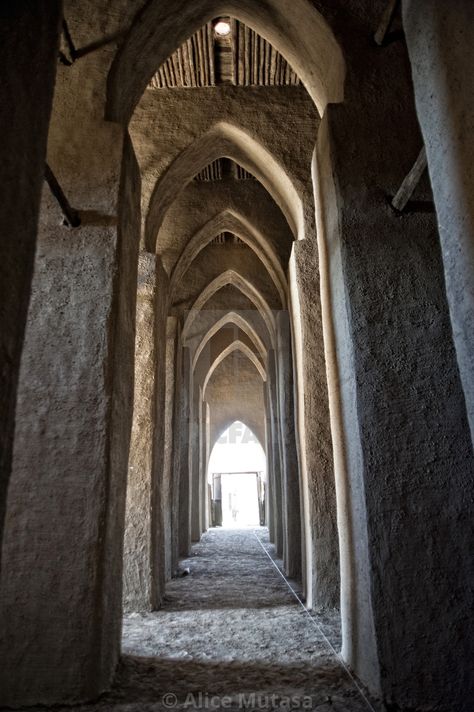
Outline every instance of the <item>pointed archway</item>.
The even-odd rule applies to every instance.
[[[286,279],[279,260],[266,238],[242,215],[231,210],[226,210],[216,215],[198,230],[189,241],[174,266],[170,279],[170,292],[172,296],[174,290],[195,258],[215,236],[226,231],[233,233],[252,249],[264,265],[279,293],[284,308],[287,297],[287,288]]]
[[[304,212],[302,200],[292,180],[279,160],[259,141],[247,131],[240,127],[227,121],[219,121],[203,134],[190,143],[171,163],[157,181],[151,195],[145,225],[145,248],[152,253],[156,250],[157,237],[167,211],[178,195],[197,173],[210,163],[222,157],[230,158],[255,176],[270,194],[283,212],[294,235],[299,239],[304,238]]]
[[[171,13],[169,7],[158,0],[152,0],[138,13],[112,64],[108,77],[106,115],[109,120],[127,124],[142,94],[158,67],[192,34],[208,21],[222,15],[229,15],[245,23],[273,45],[292,66],[306,87],[321,115],[329,102],[336,103],[342,101],[345,70],[343,55],[331,29],[321,14],[306,0],[293,0],[291,6],[284,0],[265,0],[256,4],[253,0],[195,0],[191,3],[181,0],[174,2]]]

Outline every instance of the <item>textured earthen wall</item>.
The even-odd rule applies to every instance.
[[[193,162],[197,162],[196,173],[214,158],[213,153],[229,141],[228,134],[218,135],[207,145],[205,138],[213,128],[227,123],[242,130],[272,155],[290,178],[302,201],[305,197],[312,205],[310,166],[319,118],[314,106],[306,91],[300,87],[238,87],[222,86],[199,89],[199,101],[195,101],[195,92],[184,89],[147,90],[136,109],[129,128],[142,169],[143,183],[142,209],[145,221],[149,207],[153,213],[153,194],[156,182],[182,152],[194,143],[197,150],[182,155],[191,170]],[[298,143],[288,140],[296,131],[299,137]],[[245,162],[259,161],[257,156],[249,155]],[[180,182],[177,187],[178,193],[186,185]],[[297,206],[290,206],[290,213],[297,210]],[[240,153],[241,149],[236,144],[233,150]],[[186,178],[190,180],[195,175],[192,171]],[[309,220],[314,219],[314,215],[308,215]],[[277,120],[284,115],[284,121]],[[206,162],[206,152],[210,156]],[[260,166],[264,173],[266,167]]]
[[[299,457],[302,474],[302,510],[305,535],[306,557],[308,561],[305,590],[308,606],[339,606],[339,566],[336,515],[336,505],[332,443],[329,421],[327,382],[321,305],[319,289],[319,267],[316,252],[316,238],[313,234],[308,240],[294,242],[291,264],[290,286],[292,294],[297,293],[299,299],[291,301],[290,312],[292,317],[296,390],[296,397]]]
[[[3,551],[16,575],[2,580],[2,643],[8,651],[2,673],[3,702],[12,704],[80,699],[94,696],[109,685],[120,651],[123,514],[133,380],[133,353],[136,277],[139,217],[139,177],[122,128],[104,121],[100,103],[93,101],[103,91],[110,52],[100,50],[72,66],[59,68],[48,142],[48,160],[71,204],[81,212],[81,227],[73,231],[63,226],[63,218],[46,188],[44,192],[40,237],[22,366],[22,379],[18,401],[22,421],[15,445],[15,483],[10,492],[8,531]],[[77,42],[86,41],[96,20],[94,5],[75,36]],[[126,150],[126,179],[119,190],[124,145]],[[38,487],[30,488],[32,477]]]
[[[163,495],[162,499],[164,530],[164,553],[165,559],[164,566],[165,580],[169,580],[175,571],[175,566],[173,550],[173,528],[176,524],[173,513],[174,505],[173,497],[174,489],[174,479],[176,472],[173,467],[174,454],[173,448],[175,420],[174,415],[176,408],[175,404],[177,356],[177,332],[178,322],[176,317],[167,317],[166,344],[166,355],[164,413],[163,458]]]
[[[211,450],[218,438],[234,421],[239,420],[248,426],[254,433],[265,450],[264,404],[263,399],[263,385],[262,380],[255,368],[247,358],[238,356],[236,369],[236,360],[231,357],[223,360],[215,371],[209,382],[205,395],[210,408],[210,436]],[[227,398],[221,397],[224,392]]]
[[[329,149],[332,165],[318,175],[327,181],[319,208],[324,214],[324,233],[330,258],[330,284],[342,396],[342,412],[349,477],[349,507],[345,524],[341,519],[341,546],[352,546],[352,557],[343,570],[344,586],[352,589],[349,600],[344,600],[344,655],[365,682],[380,688],[387,698],[407,707],[442,704],[447,708],[465,709],[463,686],[466,645],[462,631],[466,630],[470,600],[464,581],[470,567],[466,560],[471,529],[464,500],[472,482],[473,462],[465,407],[454,350],[445,291],[439,243],[434,215],[416,209],[400,217],[390,209],[386,196],[393,195],[420,150],[421,140],[414,110],[406,51],[402,44],[393,43],[379,50],[370,43],[361,17],[361,26],[348,25],[348,63],[352,70],[347,82],[345,104],[329,107],[320,142],[320,162]],[[422,204],[431,198],[426,183],[414,197]],[[330,175],[336,179],[331,202]]]
[[[189,439],[192,377],[191,355],[188,347],[183,346],[182,353],[182,360],[181,401],[179,433],[181,433],[180,448],[181,455],[180,459],[179,486],[179,552],[181,556],[189,556],[191,544],[191,481],[189,463],[190,437]]]
[[[157,297],[155,307],[155,326],[156,344],[155,351],[156,355],[154,375],[155,390],[154,399],[155,412],[154,417],[152,483],[152,515],[151,526],[152,548],[152,606],[156,609],[161,605],[165,582],[165,563],[164,504],[163,497],[166,488],[164,466],[165,402],[166,380],[166,346],[167,318],[169,306],[169,285],[167,276],[160,260],[157,260]]]
[[[156,359],[155,309],[156,305],[156,256],[148,253],[140,253],[139,261],[136,318],[134,405],[128,469],[124,548],[124,586],[123,597],[125,610],[150,610],[152,603],[152,537],[151,530],[153,477],[152,470],[155,400],[154,375]]]
[[[172,567],[173,573],[177,568],[180,551],[180,485],[182,473],[181,464],[185,456],[186,444],[182,426],[185,398],[183,383],[183,353],[180,326],[178,321],[176,336],[176,344],[174,378],[175,383],[172,440],[173,453],[172,470],[172,500],[171,525],[172,547]]]
[[[199,386],[193,374],[191,383],[190,404],[189,439],[189,469],[191,481],[191,496],[190,500],[191,514],[191,542],[199,541],[202,531],[201,508],[202,502],[201,498],[200,467],[200,459],[199,430],[201,403],[199,397]]]
[[[139,230],[139,178],[130,145],[117,127],[110,125],[101,137],[109,136],[107,173],[111,181],[114,169],[118,225],[86,224],[73,233],[62,225],[58,208],[45,187],[35,273],[24,348],[18,401],[19,425],[15,441],[14,464],[3,552],[10,571],[16,576],[3,577],[1,615],[6,665],[1,669],[8,704],[92,697],[109,685],[120,652],[122,544],[129,431],[131,426],[136,277]],[[97,191],[90,200],[105,200],[104,192]],[[120,191],[121,149],[125,145]],[[32,477],[37,486],[31,489]]]
[[[99,537],[100,549],[99,553],[101,570],[99,607],[100,615],[97,626],[100,631],[97,636],[100,641],[100,665],[95,684],[102,688],[108,685],[117,665],[121,648],[123,551],[126,488],[130,440],[133,413],[135,332],[138,258],[140,227],[140,174],[129,135],[125,134],[123,146],[117,209],[118,217],[116,253],[113,268],[113,280],[110,286],[112,296],[110,319],[110,347],[108,371],[106,377],[111,389],[106,425],[108,429],[107,469],[104,489],[106,510]]]
[[[283,194],[278,170],[266,174],[255,155],[250,160],[279,205],[279,209],[294,231],[293,237],[307,237],[293,245],[293,269],[289,275],[299,296],[299,306],[291,315],[298,324],[300,338],[294,341],[299,353],[297,376],[299,408],[300,451],[302,455],[302,487],[306,494],[302,508],[306,531],[308,570],[306,593],[309,605],[338,605],[338,555],[335,494],[323,343],[322,321],[319,300],[319,275],[311,181],[311,161],[318,121],[314,105],[303,88],[255,88],[221,87],[199,91],[199,102],[195,102],[191,92],[184,90],[147,91],[136,109],[131,126],[137,151],[142,158],[144,178],[143,211],[150,207],[145,227],[160,227],[157,246],[170,270],[177,259],[184,236],[198,215],[202,224],[202,202],[195,199],[199,195],[209,195],[209,188],[190,184],[178,197],[167,188],[160,191],[159,175],[164,173],[164,181],[173,171],[187,181],[208,160],[219,155],[230,155],[247,165],[249,158],[241,148],[218,134],[206,144],[206,131],[222,122],[229,122],[243,130],[274,156],[297,191]],[[219,253],[206,249],[197,258],[189,270],[189,291],[198,277],[209,274],[209,281],[220,268]],[[243,205],[247,195],[262,187],[238,187],[238,181],[227,180],[213,187],[213,195],[208,204],[226,207],[238,203],[235,197],[229,197],[231,184],[235,185]],[[252,211],[262,226],[266,217],[275,214],[274,204],[267,196],[265,202],[253,202]],[[276,251],[284,257],[283,268],[287,270],[288,242],[281,240]],[[262,278],[253,281],[263,290]],[[185,295],[179,293],[176,298],[184,303]],[[297,143],[291,139],[296,131],[299,137]],[[282,544],[281,533],[278,529],[278,546]],[[152,164],[149,160],[149,154],[157,158]],[[214,118],[210,128],[208,119],[209,114]],[[233,257],[240,264],[245,257]],[[177,182],[176,189],[180,190],[183,183]],[[181,129],[176,136],[176,125]]]
[[[166,269],[170,272],[191,237],[214,217],[228,210],[237,214],[259,232],[274,251],[283,266],[287,265],[294,237],[283,214],[268,192],[257,180],[238,180],[227,178],[217,182],[191,181],[177,197],[169,210],[160,231],[157,249],[161,255]]]
[[[278,394],[280,402],[280,434],[282,445],[282,468],[284,515],[284,564],[287,575],[291,578],[299,578],[301,574],[301,531],[300,486],[297,454],[295,437],[294,386],[291,356],[291,341],[289,316],[287,312],[282,311],[277,316],[278,389]]]
[[[272,451],[272,469],[268,474],[268,479],[273,483],[271,488],[273,500],[273,505],[275,521],[274,542],[277,556],[283,558],[283,543],[284,537],[283,528],[284,524],[283,509],[282,462],[281,458],[280,441],[281,434],[278,422],[277,388],[278,382],[277,377],[275,352],[273,349],[269,352],[268,359],[268,380],[266,384],[267,388],[267,407],[269,411],[270,433],[270,439]]]
[[[403,4],[405,29],[414,85],[417,112],[427,152],[428,166],[433,186],[444,265],[444,270],[455,343],[472,436],[474,442],[474,353],[472,337],[474,320],[474,196],[474,78],[470,70],[474,59],[474,8],[470,0],[459,0],[455,3],[441,4],[428,0],[414,2],[405,0]]]
[[[22,0],[15,2],[3,2],[0,8],[0,65],[2,69],[2,79],[0,91],[0,112],[2,191],[0,218],[0,389],[2,395],[0,402],[0,541],[2,535],[6,496],[11,466],[17,381],[32,278],[49,121],[54,87],[62,3],[58,0],[45,4]]]

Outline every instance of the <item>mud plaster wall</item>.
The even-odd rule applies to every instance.
[[[164,409],[163,462],[163,495],[162,500],[164,508],[163,514],[164,524],[164,553],[165,557],[164,568],[165,580],[169,580],[175,571],[176,565],[173,550],[173,528],[176,524],[174,512],[174,491],[177,484],[173,462],[173,430],[175,423],[174,415],[176,407],[175,403],[177,356],[177,335],[178,321],[176,317],[168,317],[166,328],[166,356]]]
[[[134,288],[129,300],[122,298],[133,278],[135,254],[139,245],[133,243],[133,220],[127,221],[127,186],[122,182],[123,194],[118,198],[124,141],[122,128],[103,121],[100,109],[93,100],[106,76],[103,50],[83,58],[79,64],[58,71],[48,146],[48,159],[71,203],[81,211],[82,226],[73,232],[62,225],[63,217],[45,190],[30,316],[29,344],[25,343],[22,394],[19,399],[23,422],[17,445],[17,484],[12,492],[11,527],[4,550],[18,574],[5,583],[1,616],[7,621],[2,629],[24,633],[13,638],[5,634],[10,668],[5,670],[7,703],[80,699],[95,695],[108,686],[118,658],[121,614],[121,556],[127,439],[120,436],[126,431],[133,375],[130,356],[133,352]],[[30,491],[26,484],[34,474],[36,483],[34,505],[29,506]],[[119,201],[123,223],[117,229]],[[55,526],[51,527],[50,511],[56,511]],[[54,609],[57,628],[50,626]],[[24,524],[28,511],[28,541]],[[24,655],[23,646],[26,639],[28,654]],[[25,531],[17,535],[16,524]]]
[[[129,470],[127,487],[126,527],[124,543],[124,605],[127,610],[151,610],[160,606],[165,584],[165,510],[169,503],[164,495],[165,481],[163,440],[164,436],[166,325],[168,305],[168,279],[157,256],[141,252],[137,307],[137,337],[135,343],[135,390],[132,435],[129,456]]]
[[[191,308],[193,303],[208,284],[222,273],[228,269],[234,269],[243,277],[257,288],[271,309],[278,310],[282,305],[274,283],[261,261],[248,246],[217,246],[209,245],[195,259],[186,273],[186,278],[175,291],[174,301],[179,303],[180,310],[187,310]]]
[[[111,282],[114,251],[112,232],[106,237],[82,230],[72,245],[70,231],[57,227],[62,217],[45,187],[42,214],[52,214],[51,226],[41,227],[18,394],[18,423],[13,474],[8,503],[9,511],[3,549],[6,565],[17,574],[2,580],[2,623],[5,665],[2,669],[7,700],[24,699],[26,689],[32,702],[56,699],[58,670],[62,671],[62,688],[71,698],[83,692],[84,672],[90,668],[89,656],[95,641],[93,610],[97,604],[98,564],[98,513],[105,505],[103,486],[105,453],[107,448],[107,417],[108,401],[104,379],[106,356],[103,351],[103,334],[97,327],[107,330],[111,306],[107,285]],[[19,636],[28,641],[26,660],[23,650],[17,648]],[[54,605],[57,627],[49,625]],[[79,299],[81,304],[80,323],[75,305]],[[29,487],[33,476],[38,487]],[[52,527],[51,510],[54,506],[55,515]],[[17,666],[19,655],[24,665]],[[65,570],[69,576],[58,575]]]
[[[175,386],[174,393],[174,406],[172,436],[173,455],[172,468],[172,500],[171,525],[172,569],[176,569],[180,552],[180,499],[181,477],[181,464],[185,457],[186,442],[182,426],[185,398],[183,384],[183,348],[181,338],[180,324],[177,323],[174,377]]]
[[[319,268],[315,252],[317,248],[313,241],[294,242],[293,250],[295,287],[299,295],[299,309],[293,311],[294,334],[301,328],[301,341],[294,337],[295,348],[302,356],[300,369],[298,355],[295,360],[299,387],[296,391],[296,397],[304,409],[304,419],[299,421],[300,452],[303,448],[308,492],[308,514],[310,521],[310,539],[312,567],[311,576],[311,601],[314,606],[338,607],[340,598],[339,583],[339,559],[332,443],[329,425],[329,416],[321,305],[318,288],[316,299],[314,287],[315,279],[319,284]]]
[[[269,472],[269,479],[273,482],[273,486],[271,490],[273,497],[273,507],[275,519],[275,538],[274,540],[276,552],[278,557],[283,557],[283,547],[284,535],[283,531],[284,519],[283,511],[284,507],[283,502],[282,463],[280,443],[281,432],[279,427],[278,418],[277,374],[275,352],[273,349],[269,352],[267,369],[268,375],[268,379],[266,384],[268,396],[267,401],[267,407],[269,411],[270,419],[270,441],[272,452],[272,468]]]
[[[267,349],[271,347],[271,339],[268,326],[261,313],[250,299],[233,285],[229,285],[221,288],[206,302],[205,306],[195,317],[190,326],[186,342],[193,353],[208,330],[221,318],[231,311],[236,312],[248,321],[262,339]]]
[[[152,475],[153,479],[152,494],[152,562],[153,566],[152,577],[152,604],[155,609],[160,606],[164,592],[165,577],[164,564],[165,560],[164,539],[164,489],[165,485],[163,464],[164,452],[164,426],[166,367],[166,331],[169,302],[168,296],[169,290],[168,278],[158,258],[156,275],[157,285],[157,298],[155,308],[156,358],[154,374],[155,386],[155,405],[153,447],[153,458]]]
[[[293,274],[300,297],[300,310],[292,315],[301,325],[302,340],[298,347],[305,355],[298,373],[299,392],[303,416],[300,420],[301,448],[305,454],[307,485],[310,491],[304,514],[308,533],[311,583],[310,605],[338,605],[338,554],[332,452],[327,401],[320,304],[313,296],[319,293],[318,264],[315,237],[312,191],[309,170],[318,121],[313,103],[304,90],[291,88],[246,88],[244,101],[241,87],[222,87],[215,91],[211,89],[198,90],[200,102],[193,101],[191,92],[184,90],[148,90],[135,111],[131,126],[137,152],[142,158],[144,190],[143,211],[151,204],[146,225],[165,225],[163,208],[157,212],[155,187],[158,177],[172,164],[174,157],[210,129],[209,118],[212,114],[212,124],[228,120],[242,128],[269,150],[283,166],[301,196],[306,241],[294,245],[295,269]],[[169,215],[166,232],[158,234],[157,250],[165,250],[167,263],[172,265],[178,253],[171,247],[172,225]],[[206,162],[206,150],[211,158],[215,149],[211,141],[209,146],[203,145],[192,159],[197,163],[194,168],[190,167],[188,179]],[[290,204],[280,200],[279,205],[292,225],[296,225],[298,208],[287,195]],[[296,124],[299,138],[297,151],[289,137]],[[181,199],[181,214],[191,214],[190,204]],[[221,142],[224,155],[235,155],[217,135],[216,144]],[[171,199],[164,191],[162,201],[166,207]],[[180,136],[175,136],[179,113]],[[157,156],[157,163],[151,164],[149,155]],[[237,103],[240,107],[236,116]]]
[[[191,181],[179,194],[165,217],[158,239],[157,249],[162,257],[165,268],[170,272],[178,257],[192,236],[214,217],[227,210],[235,212],[254,227],[265,239],[274,251],[285,271],[291,250],[293,237],[285,217],[266,189],[256,180],[235,180],[231,178],[226,178],[218,182]]]
[[[181,556],[189,555],[191,543],[191,486],[189,462],[189,455],[190,441],[189,436],[192,380],[192,371],[190,349],[183,345],[182,352],[182,364],[181,397],[182,406],[179,420],[180,424],[179,429],[181,434],[180,445],[179,498],[179,552]]]
[[[216,441],[229,425],[238,420],[247,425],[254,433],[265,450],[265,436],[263,390],[263,383],[261,377],[249,360],[238,352],[235,352],[221,362],[209,382],[205,393],[205,397],[210,409],[210,436],[211,450]]]
[[[111,382],[111,421],[109,425],[109,450],[106,492],[108,507],[103,531],[101,571],[101,675],[106,679],[114,674],[120,653],[121,639],[123,557],[124,525],[130,437],[132,426],[134,391],[134,371],[138,252],[140,233],[140,174],[130,139],[127,133],[124,140],[120,179],[118,209],[117,250],[114,278],[111,323],[111,351],[112,363],[108,376]]]
[[[51,109],[56,69],[56,57],[59,35],[61,2],[57,0],[44,4],[20,0],[14,3],[3,3],[0,12],[0,64],[2,68],[2,79],[0,91],[0,128],[2,137],[0,161],[2,176],[2,203],[0,213],[0,367],[0,480],[0,541],[2,535],[6,496],[11,467],[16,392],[33,268],[41,194],[43,182],[48,126]],[[37,69],[31,73],[32,65]]]
[[[138,249],[139,207],[133,155],[125,151],[124,176],[121,186],[119,228],[87,225],[73,234],[61,224],[60,214],[46,187],[44,191],[41,226],[22,365],[18,402],[21,421],[15,444],[14,474],[9,500],[9,517],[4,544],[5,559],[16,575],[2,581],[2,627],[12,668],[5,668],[6,699],[13,704],[18,699],[49,701],[62,695],[64,699],[78,699],[95,694],[108,685],[118,657],[121,613],[122,530],[129,428],[131,424],[132,360],[134,337],[135,287],[134,255]],[[111,127],[110,159],[121,152],[115,128]],[[116,188],[118,201],[121,161],[116,162]],[[57,627],[49,625],[54,607]],[[33,476],[39,488],[28,487]],[[21,641],[28,640],[26,657]],[[51,510],[56,516],[51,526]]]
[[[152,195],[158,178],[163,175],[180,153],[220,122],[227,122],[244,130],[251,138],[255,139],[273,155],[290,177],[301,197],[306,193],[308,205],[307,220],[314,222],[314,217],[311,213],[312,202],[310,176],[311,157],[319,121],[314,105],[305,90],[300,87],[245,87],[214,87],[195,90],[146,90],[135,112],[129,127],[141,167],[143,184],[142,207],[144,219],[149,220],[148,211],[153,212]],[[202,157],[198,152],[189,159],[197,162],[196,169],[188,175],[188,180],[211,160],[213,152],[226,145],[217,137],[215,144],[203,145]],[[288,141],[288,137],[297,130],[299,137],[298,144]],[[181,182],[176,188],[181,191],[184,186]],[[206,151],[212,154],[206,162]],[[166,203],[167,210],[171,203]]]
[[[472,532],[464,502],[472,486],[472,452],[448,314],[435,216],[415,210],[401,217],[391,212],[385,196],[393,195],[420,150],[421,141],[414,110],[406,51],[402,44],[393,43],[380,51],[371,45],[361,26],[351,25],[345,29],[360,40],[357,48],[353,38],[349,63],[353,68],[344,105],[328,107],[327,122],[339,220],[334,222],[331,203],[325,206],[327,223],[332,225],[330,244],[332,303],[337,331],[343,411],[351,489],[354,546],[352,580],[356,638],[346,638],[345,656],[364,681],[376,687],[379,673],[382,693],[406,707],[439,703],[465,710],[460,694],[465,671],[460,663],[466,656],[462,635],[453,631],[466,630],[470,600],[463,577],[470,567],[465,558]],[[431,198],[428,186],[414,197],[423,202]],[[443,651],[443,674],[439,666],[439,653]],[[434,624],[442,615],[445,621],[441,627]],[[456,606],[448,603],[456,590]],[[364,539],[368,544],[368,562],[364,550]]]
[[[474,80],[469,69],[473,64],[474,26],[474,6],[467,0],[459,0],[454,4],[441,4],[428,0],[415,3],[405,0],[403,4],[405,28],[415,90],[417,112],[427,152],[428,164],[436,205],[447,291],[458,359],[472,437],[474,443],[474,359],[472,345],[472,325],[474,321],[474,146],[472,139],[474,128]]]
[[[151,540],[151,508],[153,440],[155,403],[154,374],[156,354],[155,309],[156,287],[156,257],[147,253],[140,253],[139,263],[136,317],[134,404],[128,468],[126,514],[125,518],[123,600],[125,610],[146,610],[151,608],[151,575],[152,571]]]
[[[284,522],[284,563],[286,574],[291,578],[301,578],[301,518],[299,469],[295,433],[294,386],[291,351],[291,338],[289,316],[287,312],[282,311],[277,316],[278,389],[280,422],[280,436],[282,447],[283,500],[285,505],[283,512]]]

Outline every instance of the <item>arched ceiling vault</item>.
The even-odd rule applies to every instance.
[[[244,224],[248,224],[269,244],[268,257],[272,253],[281,266],[286,281],[288,265],[294,241],[294,237],[282,212],[266,189],[256,180],[197,181],[193,179],[176,198],[166,215],[159,233],[156,251],[160,256],[167,274],[171,277],[172,272],[191,237],[198,233],[206,223],[210,222],[219,214],[229,212],[243,218]]]
[[[158,234],[166,214],[178,194],[195,175],[211,162],[221,157],[227,157],[241,165],[258,179],[271,195],[284,214],[295,237],[304,238],[304,217],[302,200],[288,175],[281,165],[269,151],[253,137],[242,129],[223,121],[216,124],[204,134],[189,144],[175,159],[158,180],[152,193],[145,225],[145,248],[151,252],[156,251]]]
[[[221,319],[227,316],[230,312],[234,312],[247,321],[259,336],[267,352],[273,349],[273,344],[266,324],[261,313],[246,296],[232,285],[227,285],[215,293],[207,302],[204,309],[197,313],[190,327],[185,346],[189,348],[192,357],[206,334]],[[238,326],[230,324],[223,327],[226,331],[241,331]],[[209,352],[211,345],[205,345],[205,352]],[[250,343],[246,339],[240,339]]]
[[[272,345],[275,345],[275,320],[273,314],[266,301],[262,296],[257,288],[245,279],[235,270],[227,270],[220,275],[207,286],[195,301],[185,321],[182,334],[183,341],[184,343],[189,335],[190,328],[196,316],[203,308],[205,304],[218,290],[227,285],[232,285],[250,299],[260,313],[265,323],[269,333]]]
[[[235,351],[240,351],[243,355],[247,357],[254,366],[261,377],[263,382],[266,382],[267,378],[266,372],[257,357],[248,346],[239,340],[236,340],[221,352],[221,353],[214,361],[211,365],[202,385],[203,400],[205,396],[207,385],[215,370],[222,362],[226,358]]]
[[[203,383],[211,365],[231,344],[237,341],[246,345],[255,356],[263,369],[267,372],[267,362],[258,351],[253,340],[246,332],[236,328],[230,328],[229,325],[223,327],[213,335],[197,360],[193,373],[193,383],[202,387]],[[248,367],[250,364],[246,356],[244,356],[233,361],[232,370],[232,377],[234,381],[239,383],[239,393],[241,393],[240,387],[243,386],[242,379],[243,374],[242,369],[243,364]],[[224,391],[221,397],[221,401],[232,399],[230,392]],[[253,377],[256,375],[255,370],[252,366],[246,370],[249,370]],[[221,364],[221,368],[226,365],[225,362]],[[236,356],[241,356],[239,352]]]
[[[238,350],[234,355],[224,359],[214,371],[207,385],[204,401],[208,404],[210,415],[210,431],[211,437],[224,422],[232,422],[237,419],[246,423],[259,437],[260,441],[264,446],[266,441],[265,432],[266,413],[265,396],[266,385],[252,363]],[[201,375],[200,383],[209,368],[210,362]],[[238,368],[236,369],[235,359],[237,359]],[[213,361],[218,354],[214,354]]]
[[[218,16],[228,15],[242,21],[274,46],[289,63],[301,79],[322,116],[328,102],[342,102],[345,70],[342,52],[329,26],[321,14],[306,0],[261,0],[257,3],[252,0],[176,0],[165,3],[160,0],[151,0],[137,15],[112,64],[108,77],[106,115],[108,119],[127,125],[136,105],[155,72],[176,49],[191,35],[207,22]]]
[[[221,329],[228,324],[233,324],[247,334],[252,341],[255,347],[265,362],[267,358],[268,353],[262,340],[252,325],[244,318],[240,315],[234,312],[230,312],[218,320],[208,331],[205,335],[195,351],[192,362],[193,369],[195,369],[197,363],[200,355],[211,338]]]
[[[203,248],[217,235],[225,231],[229,231],[236,235],[252,249],[262,262],[277,288],[282,304],[285,309],[287,294],[287,285],[285,275],[278,259],[271,246],[262,234],[241,215],[231,210],[226,210],[217,215],[203,226],[190,240],[181,254],[173,269],[170,280],[170,293],[172,298],[176,286],[183,278],[191,263]]]

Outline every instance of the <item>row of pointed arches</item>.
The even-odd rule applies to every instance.
[[[15,601],[17,581],[23,580],[35,551],[17,552],[17,514],[22,508],[22,489],[38,447],[48,482],[68,471],[74,482],[90,474],[87,518],[76,512],[66,476],[61,505],[71,516],[63,535],[75,539],[71,546],[94,551],[93,576],[86,556],[74,570],[74,586],[61,581],[54,592],[94,622],[85,625],[74,644],[75,660],[91,659],[86,675],[70,660],[58,693],[57,678],[73,643],[70,635],[50,653],[47,640],[39,637],[20,664],[26,669],[47,658],[56,677],[46,671],[25,695],[21,688],[21,675],[6,673],[11,701],[89,698],[106,687],[118,662],[122,610],[149,610],[161,606],[166,581],[209,523],[207,464],[212,446],[227,426],[238,419],[250,427],[265,448],[268,470],[267,525],[288,574],[302,576],[307,603],[337,605],[339,560],[334,508],[315,495],[321,482],[333,478],[315,221],[315,207],[311,169],[319,122],[328,102],[342,100],[344,73],[342,54],[325,19],[304,0],[295,0],[290,13],[282,0],[261,3],[206,0],[195,4],[178,0],[170,7],[152,0],[133,17],[128,32],[121,33],[116,55],[105,49],[75,67],[57,83],[52,125],[66,123],[94,159],[80,162],[81,180],[66,180],[73,203],[84,206],[82,229],[93,241],[73,243],[68,261],[71,289],[81,294],[55,313],[80,325],[69,339],[66,328],[50,329],[47,344],[69,369],[65,396],[60,379],[52,385],[53,396],[71,417],[62,419],[51,406],[42,428],[58,443],[55,432],[66,430],[59,453],[28,436],[28,426],[18,430],[6,531],[6,563],[20,571],[7,594]],[[297,87],[293,101],[269,88],[270,110],[264,112],[259,94],[235,86],[236,96],[226,100],[224,86],[194,102],[190,91],[179,93],[180,108],[166,111],[158,90],[147,88],[156,70],[199,27],[224,13],[241,20],[275,46],[298,73],[306,89]],[[326,578],[316,564],[313,524],[316,511],[330,522],[331,575]],[[255,179],[202,184],[194,178],[216,160],[230,161]],[[32,326],[27,331],[18,417],[26,415],[28,380],[45,364],[33,357],[37,335]],[[104,121],[95,105],[80,123],[60,108],[70,106],[72,86],[88,98],[101,96]],[[59,229],[56,208],[47,193],[43,197],[40,241],[46,246]],[[310,419],[315,382],[321,417],[310,429],[322,444],[318,451],[307,448],[305,422]],[[39,268],[33,286],[32,309],[42,309],[48,284]],[[21,614],[34,628],[44,625],[49,614],[32,606]],[[30,526],[42,528],[46,509],[40,496],[30,512]],[[52,163],[62,166],[61,144],[52,131],[49,152]],[[85,251],[99,276],[96,294],[87,278]],[[78,349],[74,339],[85,319],[89,348]],[[289,143],[287,121],[298,128],[298,151]],[[82,403],[99,399],[94,418],[85,417]],[[5,617],[6,639],[15,640],[14,615]],[[317,354],[318,368],[302,357],[308,348]],[[43,495],[49,506],[58,493],[45,486]],[[90,84],[77,82],[89,62]],[[123,596],[117,581],[123,569]],[[100,650],[100,670],[92,664]],[[53,542],[62,529],[48,533]]]
[[[8,402],[6,505],[1,509],[2,557],[1,649],[6,652],[0,679],[10,706],[91,700],[110,687],[119,661],[122,612],[159,609],[167,581],[210,523],[206,471],[212,446],[231,423],[241,420],[255,433],[266,452],[268,475],[266,522],[286,573],[300,578],[307,608],[340,607],[342,658],[371,690],[406,708],[459,698],[459,677],[449,675],[466,656],[462,635],[449,640],[434,622],[444,606],[450,630],[462,630],[468,621],[466,518],[462,500],[472,468],[472,394],[468,340],[470,244],[463,231],[468,202],[447,188],[465,176],[454,159],[447,175],[445,158],[460,152],[431,139],[438,131],[457,147],[438,108],[450,105],[436,95],[445,61],[425,27],[441,41],[435,3],[402,3],[422,8],[411,30],[425,47],[414,73],[426,72],[429,100],[415,109],[407,52],[397,41],[375,48],[371,27],[382,13],[382,3],[323,0],[149,0],[143,4],[88,0],[85,10],[66,2],[70,28],[63,41],[76,37],[83,49],[52,72],[61,8],[50,27],[50,102],[43,105],[43,148],[49,127],[48,162],[65,191],[41,192],[45,159],[39,149],[32,175],[40,215],[22,291],[25,318],[12,362],[14,408]],[[223,16],[244,23],[280,53],[299,81],[291,86],[207,85],[198,89],[156,86],[152,77],[194,32]],[[443,242],[433,213],[394,215],[385,198],[394,193],[422,144],[416,113],[421,115]],[[449,649],[448,686],[433,651]],[[16,176],[27,196],[35,193],[23,174]],[[22,261],[14,251],[13,280]],[[451,231],[450,216],[455,208],[458,226]],[[423,192],[433,199],[428,180]],[[451,542],[454,528],[463,535]],[[453,585],[458,606],[451,606]]]
[[[238,418],[251,426],[267,453],[270,477],[267,513],[270,527],[288,571],[298,576],[302,569],[300,518],[298,476],[292,473],[292,509],[284,513],[285,521],[294,519],[289,541],[283,522],[283,508],[290,506],[284,492],[283,457],[290,457],[286,467],[298,471],[294,433],[287,443],[282,407],[287,407],[286,419],[294,418],[293,394],[288,392],[286,404],[280,402],[278,379],[292,381],[288,270],[294,240],[305,238],[305,230],[312,227],[314,208],[304,173],[309,173],[312,149],[311,140],[300,164],[287,158],[288,171],[280,157],[259,141],[258,131],[245,131],[245,110],[238,125],[220,122],[200,133],[196,128],[193,142],[181,145],[178,139],[157,177],[155,166],[152,181],[142,177],[145,188],[142,195],[142,249],[157,257],[166,275],[161,284],[154,284],[166,304],[168,328],[172,328],[173,354],[182,349],[183,359],[167,362],[165,378],[173,381],[176,399],[179,388],[186,390],[182,413],[175,413],[175,442],[185,434],[180,463],[174,462],[179,471],[168,474],[171,481],[181,480],[179,496],[180,538],[168,571],[177,566],[177,556],[189,553],[191,542],[197,540],[208,525],[207,465],[212,448],[223,431]],[[186,193],[196,191],[195,176],[216,160],[229,160],[246,169],[258,182],[247,182],[236,196],[236,184],[230,187],[218,183],[206,188],[211,209],[196,210]],[[125,605],[132,608],[136,601],[136,585],[127,585],[127,559],[125,563]],[[131,123],[130,131],[140,161],[140,119]],[[140,544],[132,540],[126,548],[130,553],[130,570]],[[232,235],[235,242],[226,247],[215,241],[221,235]],[[136,381],[141,383],[140,372],[143,367],[137,350]],[[149,112],[150,100],[136,111]],[[258,189],[268,196],[262,206]],[[188,219],[183,221],[179,213],[188,213]],[[128,496],[132,500],[133,477]],[[137,457],[132,442],[132,460]]]

